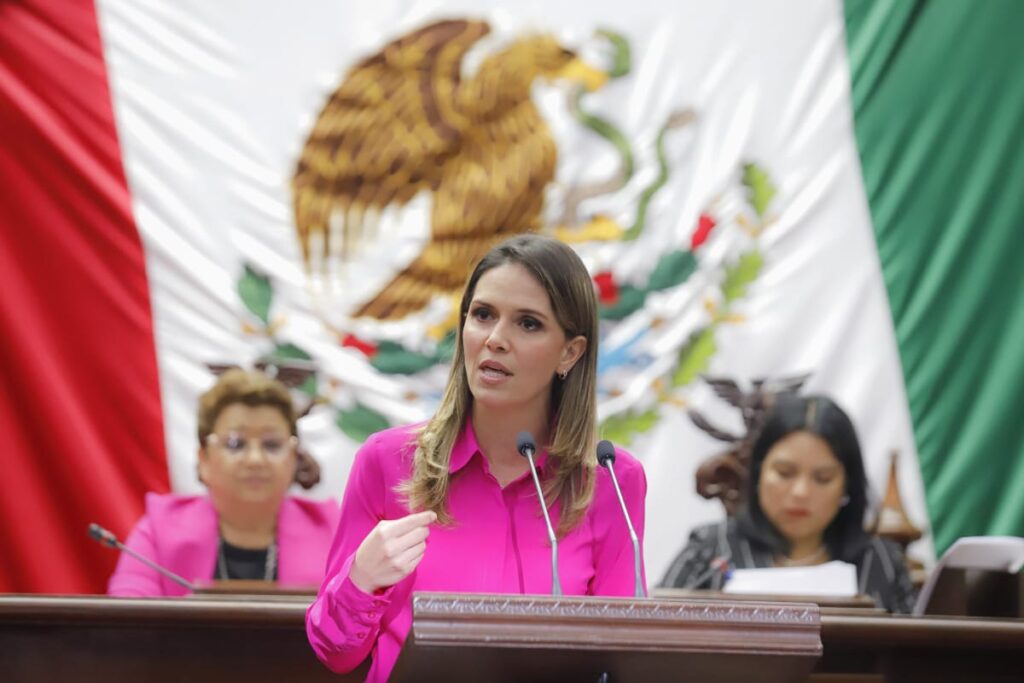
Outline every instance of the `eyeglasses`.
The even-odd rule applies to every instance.
[[[235,434],[220,435],[216,434],[211,434],[206,437],[205,442],[208,446],[215,446],[231,457],[240,458],[249,452],[250,448],[254,445],[267,457],[271,459],[279,459],[285,457],[297,443],[298,439],[294,435],[286,437],[280,436],[266,436],[259,438],[247,438],[241,435]]]

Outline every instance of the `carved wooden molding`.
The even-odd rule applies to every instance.
[[[563,619],[587,619],[694,620],[718,624],[726,622],[737,623],[763,622],[797,624],[815,627],[820,621],[817,606],[810,604],[692,601],[664,601],[628,598],[565,597],[428,593],[416,593],[414,597],[414,608],[418,616],[445,615],[449,617],[462,616],[522,616]]]
[[[816,604],[798,604],[739,602],[675,601],[623,598],[526,596],[418,593],[413,595],[414,637],[419,645],[474,644],[492,647],[568,648],[602,650],[623,650],[761,654],[782,652],[816,657],[821,654],[820,615]]]

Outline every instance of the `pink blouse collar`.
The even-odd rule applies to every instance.
[[[475,454],[479,454],[483,457],[473,428],[471,419],[467,418],[461,432],[452,449],[449,467],[449,471],[453,474],[467,465]],[[538,469],[543,472],[547,459],[547,450],[542,448],[534,458]]]

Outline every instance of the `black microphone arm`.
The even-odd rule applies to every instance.
[[[696,578],[682,588],[697,589],[707,580],[711,578],[710,590],[722,590],[724,584],[731,576],[730,566],[732,561],[731,549],[728,542],[726,525],[722,523],[719,527],[717,546],[720,550],[719,554],[710,561],[709,567]]]
[[[645,594],[642,578],[640,545],[637,535],[633,526],[614,470],[615,450],[611,442],[607,440],[600,440],[597,445],[597,454],[598,462],[608,470],[623,513],[633,547],[634,557],[635,597],[642,598]]]
[[[563,595],[558,574],[558,550],[557,541],[547,508],[535,463],[533,457],[536,452],[536,444],[534,438],[529,432],[524,431],[517,434],[517,449],[519,453],[528,459],[530,468],[537,492],[541,508],[546,525],[549,541],[551,545],[552,579],[552,595],[559,596]]]
[[[120,550],[158,572],[162,575],[191,591],[195,591],[195,586],[182,577],[159,565],[126,546],[118,540],[115,534],[95,523],[90,523],[88,533],[91,538],[103,545]]]
[[[700,590],[700,586],[708,579],[713,579],[707,590],[721,590],[723,582],[730,575],[729,566],[729,558],[724,556],[717,556],[711,560],[708,568],[695,579],[682,586],[682,588],[692,590]]]

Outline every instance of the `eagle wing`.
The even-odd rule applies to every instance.
[[[305,144],[292,182],[295,222],[305,264],[311,266],[311,238],[318,234],[322,239],[321,258],[337,250],[346,256],[374,221],[366,217],[390,204],[405,204],[422,189],[435,187],[446,160],[459,152],[465,121],[455,106],[462,56],[491,29],[485,22],[454,20],[435,23],[403,36],[353,67],[325,104]],[[331,245],[331,220],[341,221],[341,244]]]
[[[798,392],[810,377],[812,373],[804,373],[802,374],[778,378],[761,378],[762,393],[767,394],[778,395]]]
[[[745,395],[734,380],[727,378],[703,376],[704,381],[711,387],[715,394],[733,406],[738,408],[742,407]]]
[[[702,414],[695,410],[691,409],[686,411],[693,424],[713,438],[729,443],[736,443],[742,440],[742,437],[717,427],[709,422]]]

